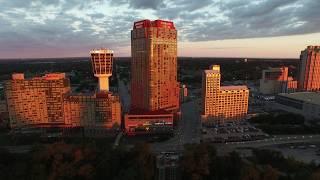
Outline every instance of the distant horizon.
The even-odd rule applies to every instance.
[[[194,59],[203,58],[217,58],[234,59],[249,59],[247,60],[254,59],[269,59],[278,60],[276,59],[282,60],[286,59],[290,60],[297,60],[300,58],[293,58],[287,57],[289,58],[283,57],[277,57],[279,58],[273,57],[217,57],[211,56],[213,57],[208,57],[202,56],[204,57],[192,56],[177,56],[177,58],[196,58]],[[90,59],[92,57],[88,56],[70,57],[72,56],[68,57],[44,57],[28,58],[30,57],[24,58],[0,58],[0,61],[5,60],[39,60],[44,59],[42,60],[57,59],[75,59],[86,58]],[[131,56],[122,56],[116,57],[116,56],[113,58],[131,58]]]

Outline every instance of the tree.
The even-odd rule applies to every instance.
[[[314,180],[320,180],[320,169],[319,167],[316,171],[311,174],[311,178],[309,179]]]
[[[267,165],[267,166],[263,173],[262,174],[262,180],[278,180],[279,178],[279,172],[271,166],[269,165]]]
[[[243,171],[242,174],[242,178],[240,179],[245,180],[260,180],[260,173],[255,166],[248,166],[250,167],[246,167]]]
[[[187,145],[186,144],[181,163],[181,167],[184,175],[186,179],[196,180],[200,180],[209,175],[210,173],[209,169],[210,161],[211,161],[210,157],[214,156],[215,152],[212,148],[210,154],[208,150],[208,145],[206,144],[200,143],[202,144],[192,145]]]
[[[153,153],[152,152],[150,144],[146,143],[139,143],[135,145],[133,152],[135,156],[134,160],[133,161],[137,168],[139,173],[143,180],[151,180],[154,178],[155,172],[155,157]]]

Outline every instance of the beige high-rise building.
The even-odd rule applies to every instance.
[[[64,124],[63,113],[63,95],[70,91],[70,86],[69,79],[66,78],[64,73],[53,73],[44,75],[43,77],[37,77],[29,79],[25,79],[23,74],[13,74],[12,79],[6,82],[5,87],[5,92],[8,108],[10,119],[10,126],[13,128],[26,126],[31,125],[41,126],[44,125],[53,125]]]
[[[214,65],[210,67],[210,70],[205,70],[203,76],[202,85],[203,83],[203,106],[202,121],[204,125],[222,124],[223,123],[229,121],[239,120],[247,116],[248,106],[249,91],[247,86],[220,86],[220,81],[221,77],[220,70],[220,65]]]

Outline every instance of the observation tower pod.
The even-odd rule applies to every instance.
[[[112,74],[113,58],[113,51],[108,49],[103,48],[101,49],[95,49],[90,51],[91,57],[92,66],[93,70],[94,76],[98,78],[99,82],[99,91],[109,91],[109,78]]]

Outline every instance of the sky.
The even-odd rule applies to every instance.
[[[91,49],[102,47],[114,50],[116,56],[130,56],[130,31],[135,21],[146,19],[154,20],[161,19],[173,21],[178,31],[178,55],[196,57],[250,57],[273,58],[298,58],[301,50],[305,49],[307,45],[320,45],[320,0],[314,0],[0,0],[0,58],[87,57]]]

